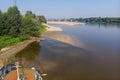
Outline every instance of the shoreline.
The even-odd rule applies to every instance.
[[[45,39],[46,38],[49,38],[53,40],[54,40],[67,44],[77,47],[79,47],[77,40],[72,36],[67,34],[63,34],[58,32],[47,32],[43,35]]]
[[[43,25],[47,26],[46,32],[42,35],[44,38],[48,38],[62,42],[73,46],[79,47],[77,40],[75,40],[73,36],[66,34],[58,33],[64,30],[63,29],[59,27],[52,26],[49,24],[45,24]]]
[[[62,28],[52,26],[48,24],[42,24],[46,26],[47,26],[46,31],[43,35],[40,36],[43,36],[44,34],[44,37],[34,38],[29,39],[31,40],[26,40],[17,44],[13,46],[10,46],[3,48],[3,51],[0,50],[0,60],[4,60],[13,56],[25,48],[30,44],[36,41],[38,42],[39,41],[44,40],[44,38],[47,38],[45,37],[50,38],[51,38],[51,39],[66,43],[74,46],[77,46],[77,44],[75,40],[72,36],[65,34],[60,34],[62,33],[58,34],[57,34],[53,32],[59,32],[63,31]],[[51,33],[54,33],[54,35],[52,36],[51,37]],[[45,33],[49,33],[50,31],[50,34],[49,35]]]
[[[62,28],[49,25],[50,24],[43,24],[44,26],[48,26],[46,28],[46,32],[52,32],[59,31],[63,31]]]
[[[55,21],[49,21],[46,23],[51,24],[55,24],[64,25],[73,26],[82,25],[86,23],[74,22],[69,22],[65,21],[67,22]]]
[[[9,46],[2,49],[6,49],[4,51],[0,51],[0,60],[4,60],[8,58],[13,56],[25,48],[30,44],[36,41],[38,41],[38,39],[37,38],[33,38],[29,40],[26,40],[17,44],[13,46]],[[40,39],[39,38],[39,40],[40,40]]]
[[[36,41],[38,42],[42,40],[43,40],[45,39],[41,37],[37,38],[36,37],[34,38],[29,39],[31,40],[26,40],[15,45],[11,46],[7,46],[1,49],[0,52],[0,60],[4,60],[8,58],[13,56],[25,48],[30,44]],[[62,31],[62,29],[61,28],[52,26],[47,24],[42,24],[46,26],[47,26],[46,31],[47,32],[53,32],[58,31]]]

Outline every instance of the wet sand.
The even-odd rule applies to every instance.
[[[78,47],[79,46],[77,42],[71,35],[63,34],[62,34],[58,32],[46,32],[43,36],[46,38],[48,38],[62,42],[70,45]]]

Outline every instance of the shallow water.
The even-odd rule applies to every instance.
[[[61,27],[63,30],[62,34],[68,34],[75,38],[77,41],[79,45],[79,47],[76,47],[69,44],[64,43],[59,41],[53,40],[48,38],[40,43],[35,42],[31,44],[26,48],[15,56],[14,58],[10,58],[8,61],[9,63],[17,60],[25,67],[32,67],[34,66],[41,70],[42,73],[46,73],[49,75],[44,78],[46,80],[120,80],[120,34],[120,26],[118,25],[101,25],[89,24],[85,24],[87,25],[74,26],[54,25],[55,26]]]

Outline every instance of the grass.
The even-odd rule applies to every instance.
[[[39,24],[39,33],[42,34],[46,31],[46,26],[41,24],[40,26]]]
[[[5,47],[8,46],[16,45],[16,44],[25,40],[27,40],[27,38],[22,36],[15,38],[13,38],[9,36],[0,36],[0,49]]]
[[[18,43],[28,39],[29,38],[25,36],[21,36],[14,38],[10,36],[0,36],[0,49],[1,49],[7,46],[10,46],[18,44]],[[46,26],[45,26],[41,24],[40,26],[39,24],[39,31],[40,35],[44,33],[46,30]]]

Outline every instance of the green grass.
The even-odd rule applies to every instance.
[[[42,34],[46,31],[46,26],[41,24],[40,26],[39,24],[39,33]]]
[[[15,38],[13,38],[9,36],[0,36],[0,49],[5,47],[8,46],[16,45],[16,44],[25,40],[27,40],[27,38],[22,36]]]
[[[6,47],[6,46],[10,46],[18,44],[18,43],[28,39],[30,38],[26,36],[21,36],[14,38],[10,36],[0,36],[0,49]],[[44,33],[46,30],[46,26],[45,26],[41,24],[40,26],[39,24],[39,31],[40,35]]]

